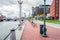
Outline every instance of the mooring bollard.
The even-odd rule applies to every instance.
[[[22,29],[21,25],[23,24],[19,24],[18,26],[19,28],[17,29],[21,30]]]
[[[16,40],[15,29],[14,28],[12,29],[11,30],[10,40]]]

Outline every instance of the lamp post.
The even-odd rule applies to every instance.
[[[30,10],[28,10],[29,12],[29,18],[30,16]]]
[[[44,22],[43,31],[43,35],[41,36],[46,37],[47,36],[46,33],[46,20],[45,22],[46,18],[46,0],[44,0]]]
[[[34,13],[34,7],[32,7],[32,22],[33,24]]]
[[[46,0],[44,0],[44,21],[43,32],[42,36],[45,37],[47,37],[46,32]]]
[[[19,26],[21,26],[21,16],[22,10],[21,12],[22,8],[22,5],[23,1],[19,0],[18,3],[19,3],[20,13],[20,22]],[[20,28],[21,30],[21,27]]]
[[[26,13],[24,13],[24,17],[26,18]]]
[[[30,11],[29,13],[29,18],[30,16]]]

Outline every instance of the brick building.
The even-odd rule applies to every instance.
[[[60,0],[59,1],[59,21],[60,19]]]
[[[59,13],[60,8],[59,10],[60,1],[58,0],[53,0],[53,1],[50,7],[50,13],[51,19],[56,19],[54,20],[59,19],[59,15],[60,11]]]

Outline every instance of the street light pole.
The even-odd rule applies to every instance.
[[[46,32],[46,0],[44,0],[44,22],[43,33],[42,35],[43,37],[47,37]]]
[[[20,13],[20,24],[19,24],[21,27],[21,17],[22,9],[22,5],[23,1],[19,0],[18,3],[19,3]]]
[[[30,19],[30,11],[29,13],[29,21]]]
[[[26,17],[26,14],[24,12],[24,17]]]
[[[24,13],[24,17],[26,18],[26,13]]]
[[[30,16],[30,11],[29,13],[29,18]]]
[[[32,22],[33,24],[34,13],[34,7],[32,7]]]

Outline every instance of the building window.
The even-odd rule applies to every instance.
[[[58,0],[56,0],[56,3],[58,3]]]
[[[58,16],[57,12],[56,15],[57,16]]]
[[[55,12],[58,13],[58,11]]]
[[[58,8],[55,9],[58,10]]]
[[[56,7],[58,7],[58,4],[56,4]]]

